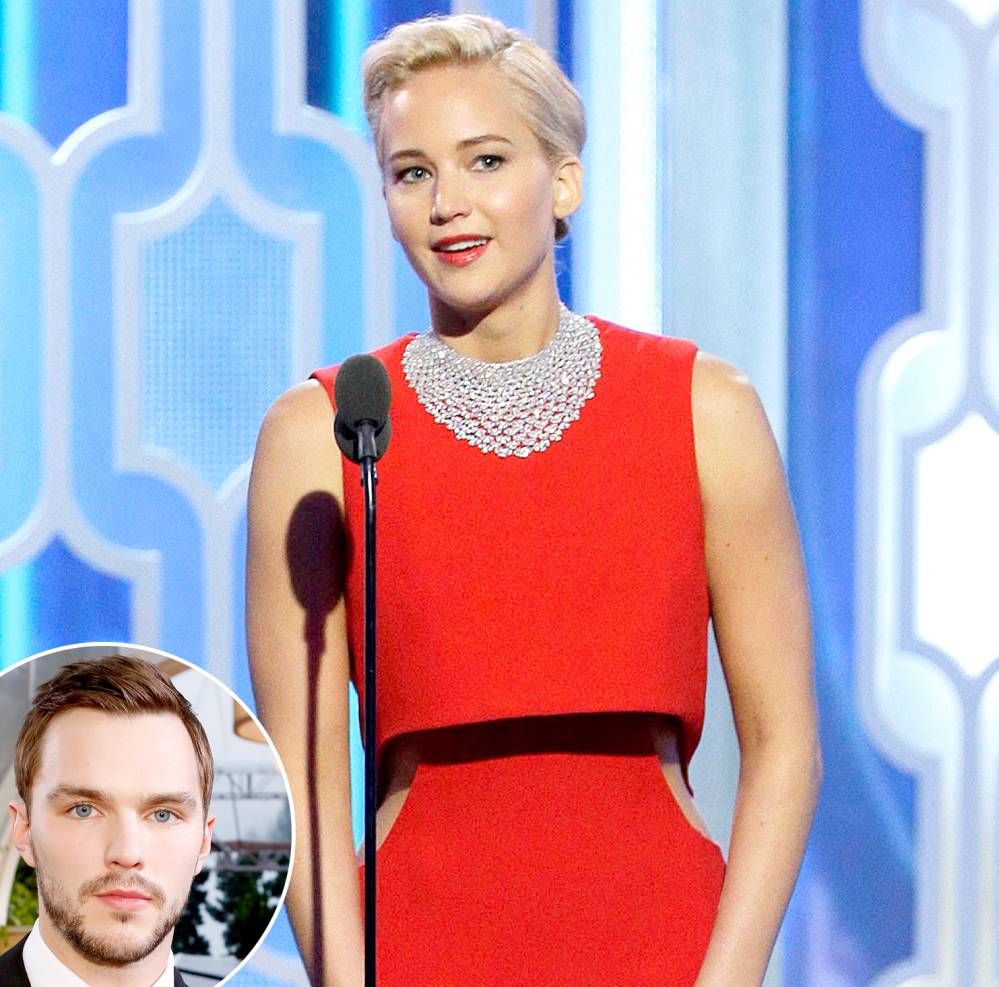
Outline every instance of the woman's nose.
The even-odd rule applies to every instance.
[[[470,208],[467,195],[460,178],[453,176],[438,175],[435,182],[434,193],[431,215],[431,222],[435,225],[441,225],[461,216],[467,216]]]

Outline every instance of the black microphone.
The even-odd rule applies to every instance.
[[[372,987],[376,984],[376,949],[375,945],[377,884],[376,879],[376,812],[378,785],[377,759],[375,754],[377,730],[376,675],[376,486],[378,481],[375,463],[385,452],[390,438],[389,408],[391,401],[391,387],[387,372],[378,360],[368,354],[349,357],[340,367],[335,380],[334,392],[337,409],[334,421],[334,433],[337,444],[347,458],[361,466],[361,484],[364,489],[364,619],[364,739],[365,761],[365,894],[364,927],[368,932],[365,936],[365,986]]]
[[[334,433],[337,444],[346,457],[357,464],[366,458],[376,462],[385,453],[390,439],[391,429],[388,413],[391,400],[391,385],[385,368],[377,359],[369,355],[362,354],[349,357],[339,368],[335,381],[334,390],[337,409],[334,421]]]

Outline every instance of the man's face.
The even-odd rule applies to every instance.
[[[169,713],[113,715],[90,709],[73,709],[54,716],[42,739],[39,769],[31,786],[29,820],[21,803],[10,803],[15,842],[26,862],[36,868],[43,935],[58,956],[66,945],[93,964],[116,967],[136,963],[172,937],[173,929],[183,910],[194,878],[208,854],[214,817],[204,817],[195,750],[181,719]]]

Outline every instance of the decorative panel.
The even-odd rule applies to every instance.
[[[6,0],[7,5],[33,8],[31,38],[33,95],[30,121],[53,148],[57,148],[77,129],[102,113],[125,105],[127,84],[128,0],[89,0],[84,4],[50,0],[33,4],[20,0]]]
[[[32,169],[15,147],[24,137],[15,124],[0,117],[0,186],[5,192],[0,198],[0,294],[0,469],[5,480],[0,485],[0,546],[22,526],[39,497],[42,474],[41,402],[42,330],[40,195]]]
[[[823,736],[829,779],[789,923],[787,970],[792,983],[990,985],[997,980],[996,817],[995,677],[999,647],[987,601],[999,595],[994,562],[999,526],[994,508],[999,489],[995,367],[986,357],[995,347],[995,192],[999,186],[992,135],[997,127],[997,5],[946,0],[867,0],[855,14],[816,3],[794,19],[803,43],[792,74],[792,249],[791,396],[792,474],[798,492],[816,600],[820,697],[825,705]],[[855,870],[844,872],[841,861],[852,852]],[[915,145],[904,127],[923,135]]]
[[[131,638],[129,616],[132,606],[130,586],[125,579],[86,563],[61,538],[56,538],[33,559],[7,569],[0,580],[0,610],[3,614],[4,635],[0,645],[4,666],[23,659],[27,655],[58,646],[65,642],[104,639],[125,641]]]
[[[918,132],[893,115],[874,93],[863,61],[860,5],[836,0],[809,0],[789,7],[788,234],[788,469],[801,528],[813,606],[817,685],[825,777],[809,847],[784,929],[784,982],[810,987],[861,987],[912,950],[914,895],[912,884],[915,796],[912,779],[873,746],[859,717],[856,678],[858,648],[855,627],[857,385],[867,355],[889,326],[919,310],[921,289],[923,178],[923,142]]]
[[[253,228],[220,198],[214,198],[200,215],[183,228],[142,245],[140,263],[141,305],[137,380],[140,386],[141,445],[172,453],[216,490],[246,460],[265,410],[290,375],[289,354],[281,342],[290,329],[292,264],[292,247]]]
[[[914,852],[916,911],[913,952],[878,978],[878,985],[922,983],[987,984],[997,980],[995,867],[999,811],[983,799],[983,780],[995,772],[999,755],[981,729],[987,690],[999,666],[999,645],[991,613],[973,603],[999,596],[999,583],[990,549],[999,543],[999,519],[994,508],[999,491],[999,407],[988,397],[981,357],[986,339],[999,337],[999,321],[988,303],[987,273],[998,242],[992,222],[999,172],[986,135],[999,126],[999,68],[993,55],[999,30],[999,5],[959,0],[865,4],[865,56],[871,77],[888,107],[927,133],[923,302],[921,314],[891,327],[868,358],[860,385],[858,484],[862,521],[859,529],[858,684],[865,721],[877,743],[892,759],[915,773],[919,787],[933,795],[921,799]],[[952,566],[945,587],[938,566]]]

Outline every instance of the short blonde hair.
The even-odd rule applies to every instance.
[[[380,135],[381,117],[387,97],[424,68],[461,64],[494,63],[511,85],[519,108],[548,158],[553,162],[580,155],[586,138],[585,112],[578,92],[547,50],[523,34],[490,17],[470,14],[432,16],[398,25],[368,47],[362,59],[365,111],[380,164],[383,160]],[[557,219],[555,239],[561,240],[569,233],[568,219]]]

